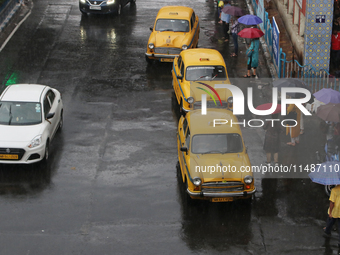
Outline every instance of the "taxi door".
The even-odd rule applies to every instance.
[[[190,165],[189,163],[190,157],[190,131],[189,126],[187,120],[182,116],[180,119],[179,123],[178,134],[178,154],[183,181],[184,181],[184,176],[188,174],[189,169]]]

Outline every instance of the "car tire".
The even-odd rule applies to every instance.
[[[187,191],[188,190],[188,186],[187,181],[186,179],[184,185],[184,189],[185,195],[184,193],[186,202],[187,205],[192,205],[194,201],[190,196]]]
[[[119,3],[118,6],[116,13],[117,15],[121,15],[122,7],[121,3]]]
[[[183,109],[183,100],[181,99],[179,111],[180,111],[180,116],[181,114],[184,118],[186,114],[186,113]]]
[[[152,64],[153,62],[153,60],[146,56],[145,57],[146,61],[148,64]]]
[[[87,17],[87,13],[81,10],[80,11],[84,17]]]
[[[44,156],[43,161],[46,162],[48,161],[49,157],[49,140],[47,140],[46,143]]]
[[[62,131],[64,121],[63,120],[63,109],[61,112],[59,124],[58,130],[59,132]]]
[[[130,5],[135,5],[136,4],[136,0],[131,0],[130,3]]]
[[[177,161],[176,168],[176,172],[177,178],[179,178],[182,183],[182,176],[181,172],[180,165],[179,161]]]

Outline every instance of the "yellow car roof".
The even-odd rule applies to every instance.
[[[157,15],[157,18],[155,19],[183,19],[190,20],[193,12],[193,9],[189,7],[179,6],[165,6],[160,9]]]
[[[181,52],[180,55],[182,58],[186,66],[211,65],[223,65],[225,68],[225,62],[220,52],[214,49],[200,48],[196,48],[194,49],[188,49]]]
[[[217,134],[230,133],[236,133],[242,135],[239,125],[234,123],[239,122],[236,116],[231,111],[226,109],[208,108],[206,116],[201,114],[201,109],[192,110],[186,114],[186,117],[190,126],[190,132],[191,136],[198,134],[212,134],[219,133]],[[220,119],[221,120],[226,120],[229,122],[226,124],[217,124],[217,121],[215,121],[215,128],[214,125],[214,119],[216,120]],[[232,120],[232,126],[230,124]]]

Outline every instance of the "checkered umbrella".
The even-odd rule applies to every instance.
[[[308,175],[313,182],[324,185],[336,185],[340,184],[340,162],[338,161],[327,161],[315,167],[315,172],[312,172]]]

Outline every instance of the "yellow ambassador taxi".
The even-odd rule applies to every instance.
[[[151,34],[148,41],[147,50],[145,54],[146,61],[150,63],[154,60],[158,60],[162,62],[172,62],[175,57],[178,56],[181,51],[192,48],[197,47],[198,43],[200,28],[199,23],[199,19],[192,8],[181,6],[165,6],[159,10],[153,28],[150,26]]]
[[[201,101],[201,97],[202,93],[206,93],[208,89],[208,96],[207,100],[215,100],[215,97],[220,97],[221,101],[225,101],[232,106],[232,93],[227,89],[215,89],[215,84],[230,84],[230,83],[225,62],[221,54],[215,49],[198,48],[182,51],[178,57],[176,57],[173,63],[172,74],[173,79],[172,82],[173,87],[177,101],[180,106],[180,110],[186,112],[193,109],[194,103]],[[213,92],[210,90],[216,90]]]
[[[199,109],[188,112],[185,116],[181,116],[179,121],[177,134],[178,140],[178,152],[177,175],[184,183],[188,199],[205,199],[214,202],[224,202],[233,201],[237,199],[249,199],[246,201],[251,201],[252,196],[256,191],[250,161],[244,143],[239,125],[230,123],[237,123],[238,121],[231,111],[226,109],[208,108],[206,115],[202,115]]]

